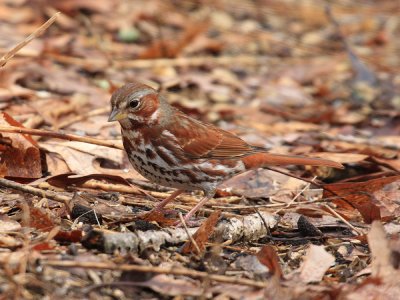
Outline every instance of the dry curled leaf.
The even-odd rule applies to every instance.
[[[30,136],[26,135],[6,133],[1,133],[0,150],[0,156],[1,160],[0,165],[0,176],[16,177],[21,178],[40,178],[42,175],[41,157],[38,145]],[[24,127],[5,112],[0,113],[0,125],[5,126],[13,126]]]

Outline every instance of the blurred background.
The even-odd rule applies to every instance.
[[[197,118],[214,123],[239,135],[251,143],[270,148],[277,152],[292,152],[299,154],[314,152],[367,152],[341,141],[333,141],[337,136],[370,138],[374,135],[376,143],[394,143],[393,137],[400,133],[399,111],[400,105],[399,89],[400,45],[400,3],[396,1],[297,1],[250,0],[230,1],[175,1],[153,0],[145,1],[85,0],[53,1],[49,0],[13,1],[1,0],[0,5],[0,50],[2,54],[26,37],[58,11],[62,13],[54,24],[20,51],[1,71],[0,92],[1,108],[29,128],[43,128],[111,139],[119,139],[119,125],[107,123],[110,93],[125,82],[140,80],[168,93],[168,100],[187,113]],[[394,155],[378,153],[386,158]],[[323,131],[325,140],[319,143]]]

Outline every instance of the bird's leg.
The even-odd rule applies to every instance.
[[[154,208],[148,213],[151,213],[155,211],[159,211],[163,209],[167,204],[173,200],[182,193],[185,191],[183,190],[177,190],[172,193],[172,194],[162,201]]]
[[[188,224],[190,220],[190,219],[200,208],[204,206],[204,204],[214,196],[215,192],[211,193],[209,193],[207,194],[184,216],[184,222]],[[178,225],[182,225],[180,221],[178,221],[175,225],[180,226]]]

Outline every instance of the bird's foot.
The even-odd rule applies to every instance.
[[[203,220],[192,220],[190,215],[189,218],[186,218],[186,215],[183,219],[184,223],[188,226],[186,227],[198,227],[202,224]],[[183,227],[183,224],[180,218],[179,220],[174,223],[173,225],[178,228]]]

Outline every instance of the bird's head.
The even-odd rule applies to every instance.
[[[135,82],[136,83],[129,83],[122,86],[113,93],[111,99],[111,112],[108,121],[119,121],[122,126],[125,124],[134,123],[144,125],[151,125],[158,121],[159,106],[160,108],[159,92],[147,85]]]

